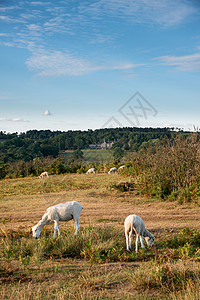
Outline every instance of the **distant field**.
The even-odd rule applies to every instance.
[[[133,192],[120,192],[112,188],[115,184],[133,180],[118,174],[114,175],[102,174],[91,175],[81,174],[69,174],[65,175],[53,175],[44,179],[35,178],[7,179],[0,181],[0,299],[45,299],[77,299],[90,300],[111,299],[128,300],[132,299],[143,300],[155,299],[194,300],[199,299],[200,289],[200,224],[199,220],[200,206],[190,203],[186,205],[180,205],[175,202],[163,202],[143,197]],[[74,236],[73,221],[60,223],[61,236],[55,239],[52,238],[53,230],[53,224],[46,225],[38,240],[33,239],[30,228],[37,223],[47,208],[55,204],[72,200],[76,200],[84,206],[80,219],[80,229],[78,235]],[[140,249],[138,254],[126,252],[123,222],[128,214],[137,214],[142,217],[148,230],[155,236],[155,246],[151,248]]]
[[[96,161],[102,163],[111,162],[113,159],[112,151],[111,150],[95,149],[85,149],[87,150],[83,150],[85,160],[89,162]]]
[[[111,162],[113,159],[112,151],[111,150],[97,149],[86,149],[82,150],[84,157],[84,159],[88,162],[97,162],[104,163]],[[61,154],[64,154],[66,158],[68,158],[73,154],[73,150],[68,150]]]

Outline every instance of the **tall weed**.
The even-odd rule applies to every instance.
[[[148,289],[153,289],[158,290],[169,293],[173,291],[182,290],[187,286],[191,287],[195,284],[199,282],[199,278],[200,274],[199,270],[193,270],[188,267],[185,267],[182,263],[180,267],[176,264],[172,264],[168,263],[160,264],[155,263],[150,265],[148,264],[145,269],[143,268],[139,268],[135,271],[136,270],[129,269],[131,280],[133,284],[137,290]]]

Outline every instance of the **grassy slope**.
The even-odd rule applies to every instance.
[[[110,176],[106,174],[100,174],[88,176],[84,174],[70,174],[61,176],[51,176],[47,179],[29,178],[6,180],[0,181],[0,201],[1,221],[0,225],[1,237],[1,247],[7,249],[6,253],[13,257],[11,241],[16,237],[16,242],[33,247],[42,246],[52,240],[49,235],[46,242],[44,238],[45,231],[38,241],[33,240],[29,233],[29,228],[39,220],[47,207],[62,202],[73,200],[79,201],[84,207],[80,220],[81,227],[79,237],[85,239],[84,235],[89,231],[88,226],[104,231],[109,227],[117,231],[117,235],[113,235],[113,244],[117,236],[123,249],[117,249],[115,244],[117,258],[115,263],[109,262],[103,264],[89,263],[88,259],[67,257],[62,256],[58,259],[54,257],[45,259],[37,265],[37,257],[26,266],[26,260],[10,258],[6,260],[4,255],[0,255],[5,268],[0,273],[4,279],[1,286],[0,295],[2,299],[37,299],[95,299],[156,299],[167,298],[167,287],[158,284],[159,278],[172,277],[182,282],[178,276],[188,270],[195,273],[200,264],[196,261],[191,261],[190,248],[177,250],[183,262],[177,260],[161,264],[167,260],[166,256],[173,257],[177,253],[172,247],[165,253],[162,243],[176,237],[178,229],[187,227],[200,229],[199,219],[200,207],[191,205],[183,206],[178,205],[174,202],[161,202],[143,198],[133,193],[119,193],[109,189],[112,183],[128,180],[119,175]],[[138,257],[132,256],[133,262],[126,262],[130,257],[123,248],[125,244],[123,233],[123,220],[129,213],[136,213],[144,219],[146,226],[156,237],[156,243],[154,249],[141,251]],[[60,223],[64,238],[66,230],[70,230],[70,237],[73,231],[73,223]],[[191,288],[195,278],[191,278],[184,278],[186,293],[192,293]],[[109,247],[110,242],[102,244],[98,240],[98,230],[95,234],[97,238],[96,243],[100,247]],[[52,234],[53,225],[47,225],[47,233]],[[91,249],[86,247],[85,257],[91,254]],[[147,277],[142,272],[146,269],[151,276]],[[181,299],[182,295],[177,296],[170,294],[175,299]],[[197,294],[200,290],[199,284],[196,288]],[[182,271],[178,274],[174,273],[179,269]],[[115,254],[111,253],[112,259]],[[153,268],[154,273],[150,274]]]

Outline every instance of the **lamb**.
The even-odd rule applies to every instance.
[[[142,248],[144,248],[143,239],[143,235],[145,239],[148,246],[153,246],[155,238],[145,227],[144,221],[138,216],[136,215],[129,215],[125,220],[124,224],[125,228],[126,245],[127,251],[131,251],[131,247],[133,230],[135,231],[136,235],[136,245],[135,250],[137,254],[138,252],[138,248],[139,238]]]
[[[89,169],[86,173],[87,175],[90,174],[95,174],[95,168],[93,168]]]
[[[118,168],[114,167],[110,169],[108,173],[108,174],[112,174],[117,173],[117,169]]]
[[[39,177],[40,178],[42,178],[46,176],[47,177],[49,177],[48,172],[44,171],[46,172],[41,173]]]
[[[43,229],[43,228],[47,223],[51,223],[54,222],[54,234],[53,236],[55,239],[57,230],[58,230],[58,236],[61,233],[59,225],[59,221],[68,221],[73,219],[75,227],[75,235],[77,234],[80,226],[79,223],[79,217],[83,208],[82,205],[75,201],[69,201],[71,202],[61,203],[56,205],[48,208],[47,209],[41,220],[34,226],[32,228],[33,237],[38,238]]]

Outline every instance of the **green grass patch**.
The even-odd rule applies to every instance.
[[[104,163],[108,163],[113,161],[113,154],[112,150],[96,149],[84,149],[86,150],[82,150],[84,158],[87,162],[95,162]]]
[[[72,230],[63,230],[61,236],[55,239],[52,238],[52,232],[44,228],[39,239],[37,241],[31,236],[30,231],[16,232],[11,230],[7,233],[2,231],[2,235],[0,253],[1,260],[8,261],[19,259],[22,265],[27,265],[32,261],[38,262],[50,259],[73,258],[82,258],[93,263],[98,263],[124,261],[147,261],[151,260],[158,261],[174,261],[180,259],[187,259],[200,261],[199,241],[200,237],[200,233],[198,230],[188,229],[180,230],[170,238],[170,236],[161,238],[155,242],[155,247],[152,248],[140,249],[137,255],[134,250],[130,253],[126,252],[124,234],[118,229],[108,226],[101,228],[89,226],[80,230],[77,236],[74,235]]]
[[[8,179],[0,181],[0,195],[4,196],[11,195],[30,195],[46,193],[52,193],[64,191],[75,190],[83,190],[91,188],[91,183],[87,182],[84,179],[80,181],[73,177],[73,178],[67,175],[59,176],[51,176],[48,178],[38,179],[40,178],[33,178],[29,177],[17,179]]]
[[[88,226],[80,229],[78,235],[73,235],[73,229],[63,230],[61,236],[53,239],[51,230],[44,228],[39,239],[35,240],[29,230],[19,231],[1,231],[0,238],[0,281],[3,285],[0,294],[5,299],[9,299],[6,288],[6,284],[12,284],[12,299],[70,299],[75,298],[80,299],[115,299],[116,294],[119,299],[152,299],[142,294],[150,291],[159,294],[154,299],[164,299],[163,295],[168,295],[168,299],[179,299],[178,296],[184,295],[184,290],[193,295],[190,299],[195,299],[196,290],[200,292],[199,283],[200,272],[198,267],[193,267],[188,262],[200,261],[199,250],[199,240],[200,232],[195,229],[186,229],[176,232],[164,232],[159,240],[156,240],[153,248],[139,249],[139,253],[132,252],[128,253],[125,248],[125,240],[123,232],[110,226],[100,227]],[[124,286],[128,289],[118,294],[119,290]],[[116,290],[113,298],[109,295],[111,290]],[[24,289],[22,284],[31,283]],[[74,262],[74,266],[69,266],[69,261]],[[36,285],[38,289],[37,296],[35,292]],[[43,283],[48,279],[48,284]],[[90,266],[85,269],[85,265]],[[138,295],[132,297],[129,295]]]

